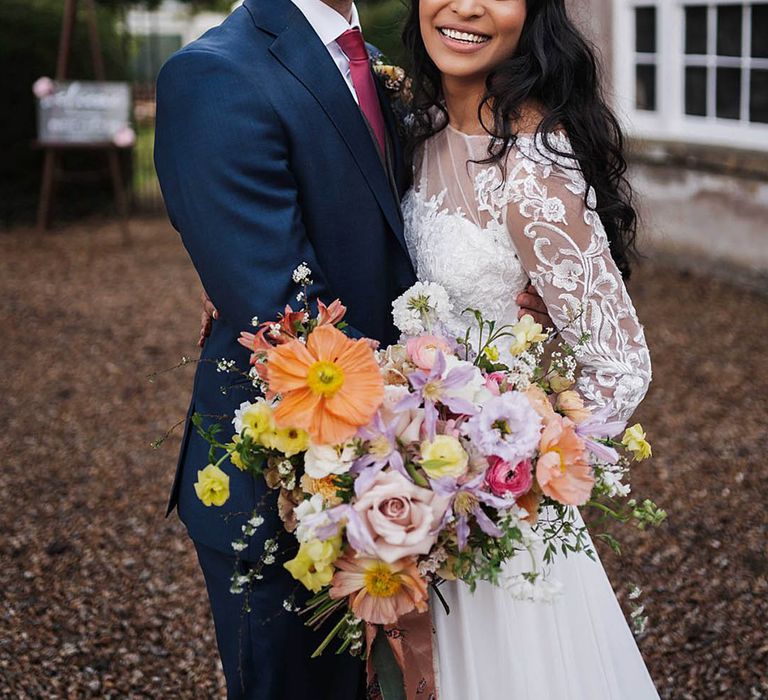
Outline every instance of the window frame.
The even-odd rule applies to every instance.
[[[730,146],[768,152],[768,124],[749,121],[749,73],[742,73],[739,119],[717,118],[715,114],[714,70],[709,70],[710,66],[768,69],[768,59],[751,58],[750,49],[751,29],[748,12],[742,12],[742,55],[738,57],[721,57],[708,52],[713,48],[715,25],[712,21],[717,5],[750,5],[750,0],[614,0],[613,26],[614,86],[616,107],[631,137]],[[648,61],[648,55],[635,53],[635,7],[656,7],[656,111],[638,110],[635,105],[635,73],[636,57],[641,62]],[[707,116],[685,115],[685,90],[684,75],[686,66],[708,66]],[[708,42],[706,55],[685,55],[685,7],[708,5]]]

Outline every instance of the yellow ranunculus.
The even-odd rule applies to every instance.
[[[636,423],[625,431],[622,439],[622,443],[629,451],[633,453],[636,460],[641,461],[652,456],[652,448],[646,439],[646,434],[640,423]]]
[[[243,427],[247,434],[253,439],[258,441],[264,433],[274,430],[274,426],[273,409],[264,399],[260,398],[243,410],[239,417]]]
[[[468,455],[458,439],[449,435],[436,435],[435,440],[422,442],[421,446],[422,466],[425,472],[432,478],[439,478],[447,476],[458,477],[466,473],[468,468]]]
[[[559,393],[564,392],[574,385],[574,381],[556,373],[549,376],[548,379],[550,387],[555,393]]]
[[[229,484],[229,476],[216,465],[210,464],[203,469],[197,472],[198,479],[194,486],[196,494],[205,506],[221,506],[228,500],[230,495]]]
[[[341,552],[342,541],[341,536],[337,535],[329,540],[323,541],[319,539],[314,539],[301,544],[298,553],[295,558],[285,563],[284,567],[309,590],[316,593],[331,582],[335,571],[333,563],[339,556]]]
[[[232,443],[228,444],[227,446],[230,451],[230,462],[241,471],[245,471],[245,466],[239,453],[236,448],[241,441],[241,436],[236,434],[232,438]]]
[[[514,341],[510,347],[510,351],[512,355],[518,355],[526,351],[532,344],[546,340],[548,335],[543,332],[543,328],[541,324],[536,323],[531,315],[526,314],[512,327],[511,331],[514,336]]]
[[[492,362],[497,362],[499,359],[499,352],[497,348],[493,345],[489,345],[484,348],[484,353],[488,359]]]
[[[309,434],[303,430],[295,428],[281,428],[274,431],[269,434],[269,444],[264,442],[265,445],[281,452],[287,457],[306,451],[309,446]]]

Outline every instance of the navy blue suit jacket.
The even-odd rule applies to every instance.
[[[294,300],[298,289],[291,279],[291,270],[304,261],[312,268],[314,296],[328,302],[338,297],[348,306],[347,319],[354,333],[390,343],[397,339],[391,318],[391,301],[416,280],[404,242],[399,200],[409,182],[391,111],[381,85],[380,96],[392,146],[394,177],[389,179],[365,120],[330,55],[302,13],[288,0],[248,0],[222,24],[171,57],[158,77],[155,161],[167,210],[219,314],[201,357],[205,360],[230,358],[247,368],[248,352],[235,342],[241,330],[249,329],[253,315],[267,321]],[[225,463],[230,479],[231,497],[223,507],[202,505],[193,490],[198,471],[207,465],[207,446],[187,421],[168,512],[178,503],[180,515],[193,539],[221,551],[231,552],[231,542],[241,536],[241,526],[255,508],[267,517],[244,557],[258,560],[264,540],[281,530],[272,493],[261,482]],[[197,368],[190,409],[224,424],[228,432],[233,411],[250,395],[241,378],[216,371],[215,363],[201,362]]]

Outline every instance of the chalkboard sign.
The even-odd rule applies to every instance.
[[[111,142],[116,134],[127,127],[130,121],[131,92],[129,84],[120,82],[76,81],[51,81],[50,89],[38,98],[38,138],[41,144],[91,144]]]

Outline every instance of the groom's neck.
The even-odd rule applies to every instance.
[[[348,21],[351,20],[352,12],[353,0],[321,0],[327,5],[340,14]]]

